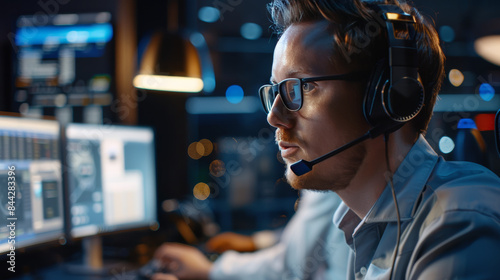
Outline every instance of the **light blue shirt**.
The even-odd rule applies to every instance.
[[[401,219],[401,238],[394,271],[393,279],[500,279],[500,178],[485,167],[470,162],[447,162],[435,153],[421,135],[395,173],[393,178]],[[334,223],[344,231],[347,243],[352,249],[347,279],[389,279],[397,236],[397,217],[390,187],[388,185],[364,219],[360,219],[342,202],[334,216]]]
[[[323,192],[303,191],[298,210],[286,226],[281,237],[280,242],[269,248],[260,250],[254,253],[239,253],[232,251],[222,254],[215,263],[210,273],[210,279],[217,280],[292,280],[323,279],[327,280],[345,279],[349,252],[349,247],[345,244],[343,232],[338,229],[332,222],[333,214],[342,200],[333,192]]]

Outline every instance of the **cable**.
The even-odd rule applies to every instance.
[[[391,280],[393,279],[393,275],[395,264],[396,259],[398,252],[400,240],[401,232],[401,222],[399,208],[397,201],[395,190],[393,182],[392,175],[389,162],[388,143],[389,141],[389,134],[385,133],[387,134],[384,134],[385,146],[385,153],[387,172],[388,170],[389,181],[391,188],[393,199],[395,206],[397,218],[397,239],[396,246],[394,250],[392,263],[390,275],[389,279]]]

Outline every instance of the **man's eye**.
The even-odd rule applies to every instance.
[[[313,85],[310,83],[303,83],[302,87],[303,89],[303,91],[308,92],[313,90],[314,89],[314,85]]]

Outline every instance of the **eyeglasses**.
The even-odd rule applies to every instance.
[[[292,78],[286,79],[276,84],[268,84],[260,87],[259,92],[260,97],[264,110],[268,115],[271,110],[275,99],[278,94],[279,94],[285,107],[291,111],[297,111],[301,109],[303,104],[303,95],[305,90],[307,92],[313,89],[307,88],[309,82],[329,80],[358,80],[366,77],[367,72],[353,72],[345,74],[327,76],[303,78]]]

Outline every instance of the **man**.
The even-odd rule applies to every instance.
[[[389,6],[355,0],[275,0],[269,7],[280,37],[273,58],[271,85],[264,85],[260,91],[268,122],[276,129],[276,140],[286,164],[286,179],[296,189],[330,190],[336,192],[343,201],[334,215],[334,222],[345,234],[345,239],[352,250],[347,279],[498,279],[497,267],[500,251],[500,178],[487,169],[475,164],[463,162],[446,162],[435,153],[422,136],[427,127],[444,74],[444,58],[436,31],[416,10],[408,5],[394,2]],[[381,87],[372,87],[381,69],[388,69],[385,76],[392,88],[379,95],[370,94]],[[328,159],[314,160],[364,135],[370,136]],[[375,105],[383,108],[381,116],[373,116],[371,109]],[[302,159],[309,163],[305,165],[293,165]],[[404,112],[398,120],[398,109]],[[397,102],[406,98],[412,102]]]
[[[340,198],[333,192],[325,193],[315,192],[304,190],[297,211],[285,228],[278,243],[268,248],[249,253],[241,253],[230,251],[223,253],[213,264],[196,248],[182,244],[166,243],[156,250],[155,258],[163,261],[171,273],[181,279],[245,280],[264,279],[288,280],[303,279],[345,279],[348,253],[349,249],[343,240],[343,233],[334,226],[332,222],[333,214],[340,203]],[[155,274],[153,279],[159,280],[171,277],[164,274]],[[208,244],[213,248],[220,247],[209,240]]]

